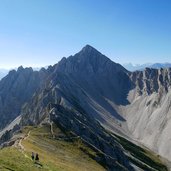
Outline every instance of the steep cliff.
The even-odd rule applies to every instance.
[[[141,142],[155,151],[167,159],[171,160],[171,136],[170,134],[171,122],[170,118],[171,114],[171,88],[170,90],[171,82],[171,68],[165,69],[158,69],[160,70],[147,68],[143,71],[134,72],[130,74],[130,78],[132,81],[132,89],[129,93],[128,98],[130,104],[125,106],[120,106],[120,110],[119,108],[118,111],[127,121],[128,128],[131,134],[135,138],[140,142]]]
[[[66,58],[65,57],[58,63],[53,66],[49,66],[48,69],[43,69],[34,73],[30,68],[24,69],[21,67],[16,71],[12,71],[4,78],[0,82],[0,101],[1,129],[21,113],[20,128],[29,125],[38,125],[44,123],[55,124],[61,129],[81,138],[83,141],[103,154],[97,161],[105,161],[105,166],[110,170],[118,168],[132,170],[130,155],[132,154],[126,152],[118,141],[118,137],[112,136],[111,132],[125,137],[131,141],[144,144],[154,151],[171,160],[171,147],[169,131],[171,123],[170,118],[170,109],[171,105],[170,101],[171,69],[159,69],[161,70],[147,68],[143,71],[129,72],[119,64],[115,63],[92,47],[87,45],[79,52],[73,56]],[[6,135],[12,135],[13,131],[9,131]],[[131,146],[126,143],[126,147]],[[13,123],[12,121],[12,126],[16,128]],[[3,132],[8,130],[4,128]],[[134,154],[132,157],[135,158]]]
[[[34,72],[31,68],[25,68],[25,70],[22,66],[17,69],[17,71],[13,70],[9,72],[9,74],[0,81],[0,129],[4,128],[4,127],[16,118],[20,113],[22,106],[23,105],[30,100],[33,95],[39,88],[43,83],[45,74],[43,71],[38,72]]]
[[[125,121],[115,110],[107,100],[109,99],[117,104],[127,104],[126,95],[130,85],[129,82],[128,72],[120,65],[113,62],[108,58],[103,55],[91,46],[87,45],[80,52],[73,56],[67,58],[63,58],[59,63],[48,69],[52,72],[48,77],[44,87],[42,87],[41,91],[35,94],[30,103],[26,104],[23,108],[21,113],[22,113],[21,125],[25,125],[29,124],[33,125],[38,124],[46,118],[48,118],[64,130],[70,131],[79,136],[86,142],[92,145],[104,153],[104,160],[109,170],[117,170],[117,162],[121,165],[129,170],[134,169],[130,166],[129,161],[122,151],[121,147],[110,134],[106,132],[104,128],[99,123],[107,122],[106,118],[109,117],[111,118]],[[112,116],[109,114],[112,113]]]

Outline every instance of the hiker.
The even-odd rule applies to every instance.
[[[32,160],[34,160],[34,153],[33,151],[31,156]]]
[[[36,153],[35,160],[35,161],[39,161],[39,157],[38,153]]]

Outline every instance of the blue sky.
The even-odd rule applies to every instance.
[[[171,0],[0,0],[0,68],[12,68],[20,65],[37,67],[38,66],[44,66],[57,63],[63,56],[68,56],[74,54],[87,44],[91,45],[116,62],[123,64],[124,63],[128,63],[139,64],[151,62],[171,62]]]

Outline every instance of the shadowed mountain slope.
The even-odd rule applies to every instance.
[[[33,125],[38,124],[46,118],[48,118],[63,129],[70,131],[84,139],[84,141],[94,146],[105,154],[106,165],[112,170],[115,164],[115,160],[123,166],[130,170],[134,169],[129,164],[129,162],[122,151],[119,145],[101,126],[98,122],[107,122],[106,117],[116,118],[120,121],[125,121],[115,110],[109,102],[109,101],[113,101],[117,104],[127,104],[126,95],[128,93],[129,83],[127,72],[120,64],[116,64],[89,45],[86,45],[80,52],[73,56],[67,58],[63,58],[60,62],[52,67],[50,67],[51,73],[46,80],[45,87],[42,87],[41,91],[35,94],[31,101],[23,107],[21,123],[23,125],[31,124]],[[117,89],[121,89],[124,91],[117,91]],[[119,76],[123,76],[121,80]],[[111,76],[113,79],[109,79]],[[112,91],[110,91],[112,87]]]
[[[24,70],[23,66],[19,67],[17,71],[15,70],[10,71],[9,74],[0,81],[0,129],[1,129],[8,124],[13,120],[20,114],[21,108],[24,103],[29,101],[35,92],[40,88],[41,84],[43,84],[45,73],[43,73],[43,71],[38,72],[34,72],[31,68],[25,68]]]

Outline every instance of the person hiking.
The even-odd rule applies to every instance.
[[[33,161],[34,159],[34,152],[32,152],[31,157]]]
[[[35,158],[35,163],[34,161],[35,164],[41,166],[39,167],[43,167],[43,166],[39,161],[39,157],[38,153],[36,153]]]
[[[38,153],[36,153],[35,160],[35,161],[39,161],[39,157]]]

